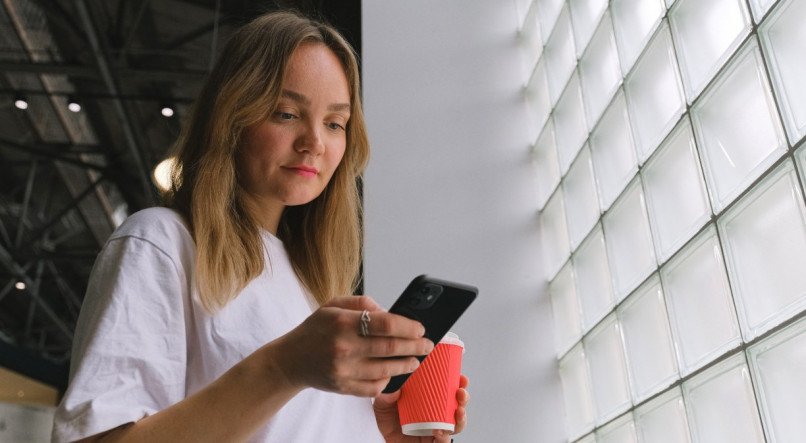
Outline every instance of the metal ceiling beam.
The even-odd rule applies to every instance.
[[[61,221],[62,218],[74,209],[76,209],[84,198],[94,192],[96,187],[105,180],[105,176],[101,176],[101,177],[86,187],[81,193],[74,197],[73,201],[69,204],[42,226],[28,236],[27,244],[34,244],[42,240],[43,237],[48,233],[51,228]]]
[[[50,90],[40,90],[16,88],[4,88],[0,87],[0,94],[6,94],[15,96],[19,94],[29,98],[32,96],[65,97],[75,97],[79,99],[94,99],[98,100],[111,99],[118,99],[128,101],[152,101],[161,102],[168,100],[174,103],[192,103],[196,97],[184,97],[176,96],[168,97],[164,94],[125,94],[114,96],[108,93],[64,91]]]
[[[96,80],[103,78],[95,67],[72,64],[10,61],[6,60],[0,60],[0,71],[7,72],[19,72],[39,74],[65,75]],[[179,82],[204,80],[208,72],[204,70],[180,70],[125,68],[115,68],[114,73],[120,78],[148,81],[168,81]]]
[[[212,32],[214,30],[217,21],[212,21],[212,22],[205,24],[166,43],[161,49],[169,51],[179,49],[186,44],[199,38],[200,37]],[[228,21],[229,18],[225,18],[221,22]]]
[[[26,287],[31,288],[37,288],[36,282],[28,276],[27,272],[16,262],[10,252],[0,244],[0,262],[15,276],[25,283]],[[44,299],[35,291],[28,291],[34,301],[51,320],[55,326],[71,340],[73,337],[73,330],[61,319]]]
[[[82,299],[78,297],[78,296],[68,282],[63,277],[58,269],[52,261],[46,260],[45,264],[56,282],[66,302],[66,305],[73,316],[77,318],[78,313],[82,303]]]
[[[15,279],[10,279],[0,292],[0,301],[9,293],[14,286],[16,282]]]
[[[137,168],[143,195],[150,206],[156,202],[154,191],[150,183],[150,175],[144,161],[142,151],[135,137],[132,120],[122,101],[118,99],[112,99],[114,107],[121,122],[125,140]],[[105,84],[111,95],[115,96],[119,94],[118,88],[109,66],[108,62],[103,52],[96,27],[91,16],[85,0],[76,0],[77,9],[87,37],[93,50],[97,66]]]
[[[84,154],[88,153],[95,154],[99,154],[104,152],[100,145],[92,144],[71,143],[55,142],[35,141],[26,146],[46,152],[58,152],[72,154]],[[11,143],[18,144],[18,143],[1,138],[0,139],[0,143]]]
[[[13,248],[18,249],[20,248],[22,241],[22,236],[24,232],[25,224],[27,217],[36,172],[37,162],[33,160],[30,167],[23,199],[22,207],[19,216],[16,235]]]
[[[44,149],[33,146],[24,145],[8,140],[0,139],[0,148],[4,147],[28,154],[34,157],[39,157],[54,161],[59,161],[84,168],[98,171],[102,173],[106,172],[108,168],[105,166],[92,163],[69,157],[65,154],[60,154],[53,152],[48,148]]]
[[[91,78],[97,80],[99,76],[96,70],[90,67],[72,64],[49,63],[33,62],[26,62],[6,60],[0,61],[0,71],[7,72],[20,72],[38,74],[55,74]]]
[[[134,22],[131,26],[128,34],[122,47],[117,55],[118,60],[124,61],[128,52],[133,44],[136,31],[140,23],[149,4],[149,0],[141,0],[140,6],[136,15]],[[118,20],[118,29],[122,29],[122,20]],[[123,2],[120,5],[120,10],[122,10]]]

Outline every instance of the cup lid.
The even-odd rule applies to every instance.
[[[464,349],[464,344],[462,340],[459,339],[458,335],[452,332],[448,332],[440,341],[440,343],[455,345],[460,346]]]

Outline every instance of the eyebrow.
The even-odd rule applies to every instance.
[[[304,95],[294,91],[283,89],[281,95],[294,101],[302,104],[308,106],[311,104],[311,100]],[[327,109],[334,112],[343,111],[350,111],[351,107],[350,103],[336,103],[328,105]]]

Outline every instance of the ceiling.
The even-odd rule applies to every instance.
[[[360,0],[331,1],[323,0],[277,1],[217,0],[0,0],[0,365],[64,389],[74,327],[94,258],[112,231],[130,213],[160,203],[150,172],[161,161],[179,132],[180,123],[229,33],[261,12],[290,7],[323,18],[340,28],[360,53]],[[171,118],[160,114],[165,105],[176,110]],[[72,101],[82,106],[80,112],[71,112],[66,105]],[[18,109],[13,102],[25,98],[28,109]]]

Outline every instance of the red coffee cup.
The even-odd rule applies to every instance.
[[[421,365],[407,380],[401,389],[401,394],[398,401],[399,416],[403,434],[413,436],[431,436],[433,430],[445,430],[453,432],[455,428],[455,412],[458,405],[456,395],[460,382],[461,367],[464,344],[456,334],[449,332],[435,347]]]

